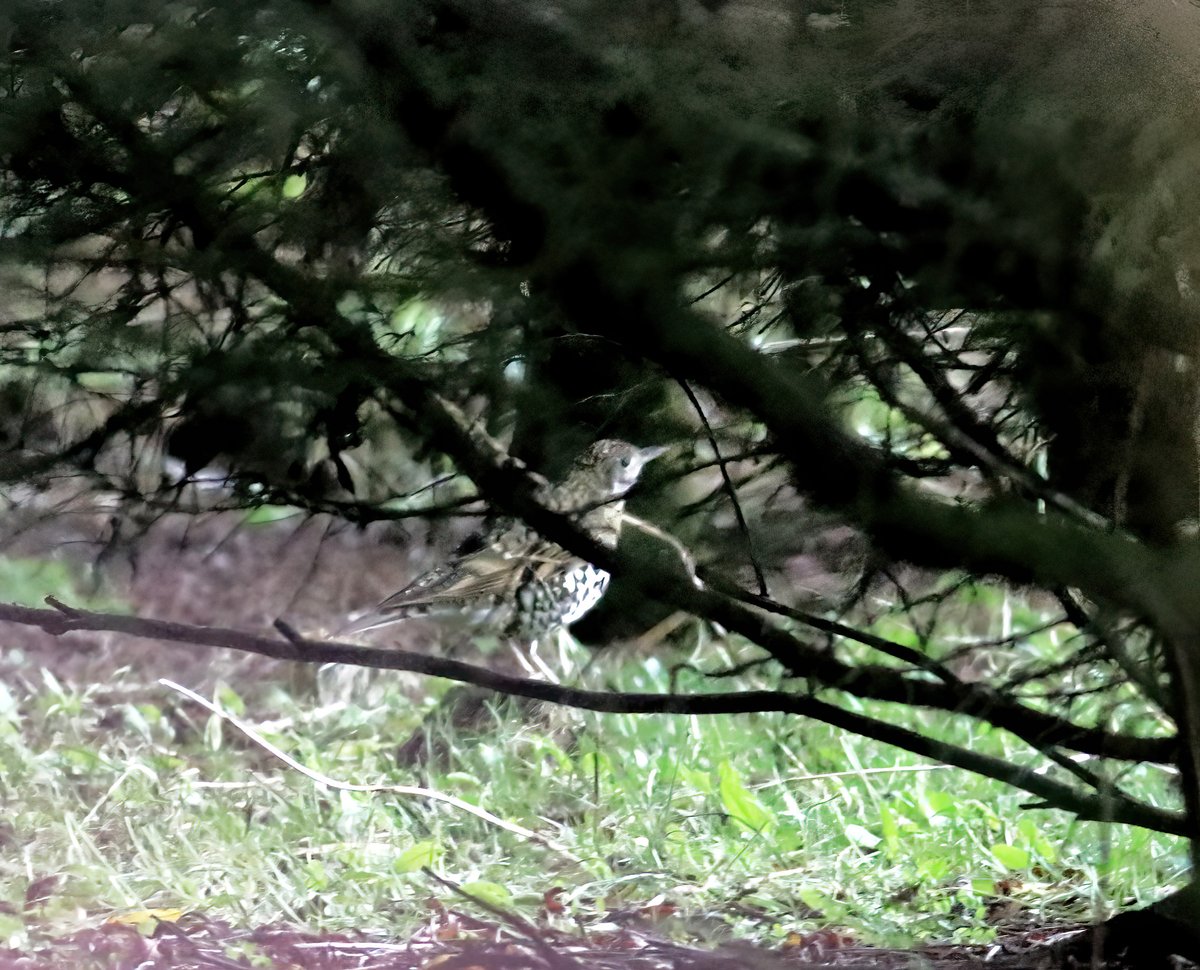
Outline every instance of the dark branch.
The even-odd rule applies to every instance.
[[[1059,584],[1088,586],[1095,594],[1149,613],[1175,612],[1167,585],[1146,582],[1160,566],[1149,550],[1121,537],[1096,534],[1019,509],[973,510],[953,507],[902,489],[874,450],[838,430],[815,393],[770,361],[657,291],[644,293],[645,302],[631,305],[608,294],[635,292],[637,280],[608,288],[603,279],[603,260],[591,250],[575,254],[576,267],[563,267],[552,286],[566,311],[598,332],[629,338],[665,368],[693,377],[762,418],[772,430],[797,479],[819,500],[869,527],[880,544],[912,559],[915,551],[932,565],[970,566],[1027,580],[1038,568]],[[799,639],[760,613],[698,583],[674,553],[667,558],[609,549],[581,531],[569,517],[550,511],[535,501],[539,481],[451,402],[437,393],[433,380],[418,365],[380,350],[370,330],[338,312],[339,288],[285,264],[265,249],[251,230],[223,219],[218,204],[195,179],[177,173],[171,159],[135,128],[125,125],[117,131],[137,173],[189,204],[178,216],[195,233],[235,254],[240,265],[286,302],[297,329],[312,328],[346,359],[356,361],[362,381],[380,388],[402,406],[392,412],[400,420],[408,413],[428,442],[448,454],[496,506],[520,516],[543,535],[612,572],[639,576],[650,596],[719,624],[765,648],[790,674],[863,697],[966,714],[1010,731],[1036,748],[1060,747],[1121,760],[1164,762],[1173,760],[1175,739],[1134,737],[1081,726],[1026,707],[983,687],[940,682],[882,666],[850,666]],[[134,190],[130,175],[114,170],[107,172],[118,188]],[[87,90],[77,80],[76,92],[83,98]],[[615,332],[612,320],[628,323]],[[388,53],[373,46],[373,57]]]
[[[604,713],[713,715],[776,712],[808,717],[1011,785],[1039,797],[1047,805],[1076,813],[1082,818],[1121,822],[1177,835],[1185,834],[1184,816],[1134,801],[1120,793],[1089,793],[1007,761],[973,752],[870,717],[850,712],[808,696],[777,691],[759,690],[692,695],[593,691],[507,675],[459,661],[402,650],[302,639],[283,623],[280,628],[283,639],[268,638],[226,628],[198,626],[132,616],[77,610],[58,603],[50,611],[0,603],[0,621],[38,627],[57,636],[79,631],[111,631],[144,638],[237,650],[279,659],[308,663],[342,663],[379,669],[404,670],[458,681],[507,694]]]

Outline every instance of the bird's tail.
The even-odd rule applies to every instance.
[[[346,622],[332,634],[333,638],[340,638],[356,636],[403,621],[412,617],[425,615],[424,611],[401,611],[395,610],[383,611],[376,609],[371,609],[350,614]]]

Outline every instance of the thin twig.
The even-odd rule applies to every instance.
[[[429,866],[423,866],[422,871],[425,875],[503,922],[521,936],[527,939],[540,953],[552,969],[574,970],[581,965],[572,958],[558,952],[545,941],[541,932],[537,926],[515,913],[510,912],[495,904],[473,893],[454,881],[438,875]]]
[[[433,789],[414,786],[382,784],[366,785],[338,781],[304,765],[267,740],[249,724],[188,688],[166,678],[160,678],[158,682],[197,703],[213,714],[228,722],[258,746],[289,767],[312,780],[335,790],[365,793],[386,793],[426,799],[441,802],[473,815],[490,824],[510,832],[524,839],[536,842],[562,854],[576,862],[580,859],[564,846],[545,836],[516,824],[504,820],[485,810],[455,797]]]
[[[770,596],[765,574],[757,556],[747,522],[735,486],[729,473],[726,460],[722,456],[718,441],[701,403],[687,381],[680,378],[675,379],[692,405],[703,426],[721,474],[725,489],[729,495],[739,529],[744,538],[748,555],[754,572],[759,594],[765,597]]]

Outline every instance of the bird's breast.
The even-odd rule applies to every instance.
[[[536,639],[578,620],[595,606],[603,595],[609,582],[609,574],[587,562],[577,560],[566,568],[528,572],[516,592],[515,628],[512,633],[527,639]]]
[[[565,580],[568,590],[567,600],[570,605],[561,621],[562,625],[568,626],[575,622],[596,606],[606,590],[610,579],[609,573],[588,563],[571,572]]]

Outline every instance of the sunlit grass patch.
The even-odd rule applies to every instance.
[[[1185,871],[1186,853],[1181,842],[1128,827],[1079,822],[1058,811],[1023,808],[1030,796],[955,769],[933,768],[914,757],[814,722],[776,714],[735,717],[564,714],[556,728],[499,706],[482,735],[456,738],[448,763],[414,769],[397,767],[395,751],[428,712],[401,691],[372,690],[375,706],[324,705],[267,690],[253,710],[227,685],[214,692],[217,704],[259,726],[266,739],[312,770],[352,784],[425,786],[475,805],[552,843],[542,844],[445,803],[410,794],[339,790],[299,774],[222,720],[163,686],[141,684],[129,671],[112,683],[76,691],[48,677],[27,697],[0,691],[0,789],[6,805],[0,931],[10,939],[148,908],[196,909],[240,923],[293,922],[314,928],[371,930],[401,936],[426,918],[429,897],[445,895],[421,867],[493,894],[532,919],[543,914],[545,893],[560,887],[561,919],[636,921],[665,934],[712,940],[730,936],[779,942],[789,934],[836,925],[867,941],[895,943],[926,939],[988,940],[1003,918],[1072,919],[1155,896]],[[1030,751],[1007,735],[964,719],[849,701],[864,710],[991,754],[1033,762]],[[668,690],[672,678],[664,662],[646,659],[598,663],[588,683],[629,690]],[[1174,804],[1169,777],[1154,768],[1138,768],[1124,782],[1155,803]],[[27,893],[43,879],[37,902],[27,905]]]

